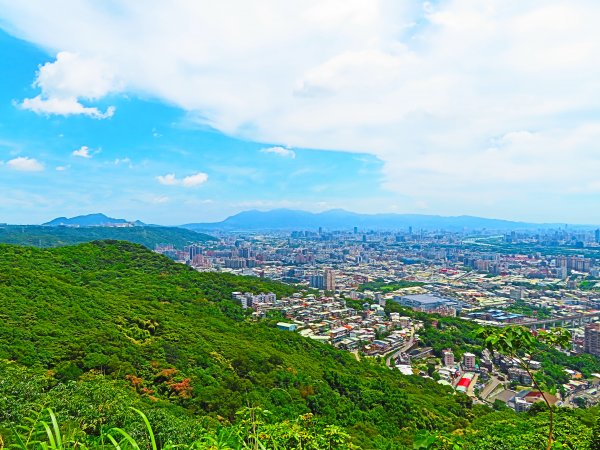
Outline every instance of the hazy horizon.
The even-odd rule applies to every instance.
[[[335,208],[313,211],[290,208],[280,208],[268,209],[252,208],[238,211],[228,215],[212,220],[190,220],[176,223],[164,222],[152,222],[146,221],[138,217],[120,216],[99,211],[93,212],[83,212],[72,216],[62,215],[53,216],[38,222],[12,222],[4,221],[0,219],[0,223],[5,223],[9,225],[42,225],[59,218],[64,218],[69,219],[100,214],[112,219],[126,220],[129,222],[139,221],[147,225],[155,225],[171,227],[176,227],[189,224],[204,223],[209,224],[222,222],[239,214],[253,212],[267,213],[277,211],[288,211],[315,214],[319,214],[337,211],[355,214],[371,216],[390,214],[401,216],[410,216],[412,215],[438,217],[442,218],[465,217],[521,223],[531,224],[548,225],[584,227],[595,227],[600,225],[592,223],[549,222],[531,222],[518,219],[510,219],[498,217],[489,217],[466,215],[462,214],[450,215],[426,214],[418,212],[385,212],[363,213],[341,208]]]

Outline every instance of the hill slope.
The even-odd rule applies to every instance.
[[[483,450],[543,448],[547,417],[544,413],[523,415],[508,411],[493,413],[488,407],[471,405],[469,399],[429,380],[403,376],[371,360],[356,361],[350,354],[275,328],[278,317],[258,323],[249,321],[238,306],[228,301],[232,291],[291,293],[292,287],[259,279],[211,273],[199,273],[131,243],[106,241],[52,249],[0,245],[0,442],[14,444],[12,428],[40,421],[40,405],[51,406],[57,413],[66,442],[86,442],[93,449],[114,426],[125,427],[146,448],[150,448],[143,425],[128,406],[144,409],[154,426],[160,447],[169,442],[183,444],[195,442],[193,448],[255,448],[252,434],[265,442],[278,442],[277,448],[306,449],[377,448],[381,449],[410,448],[417,430],[435,430],[433,435],[444,434],[431,449],[449,448],[446,438],[463,442],[459,448]],[[587,450],[598,410],[558,410],[556,436],[569,448]],[[341,435],[348,432],[351,445]]]
[[[199,223],[182,225],[182,227],[197,230],[299,230],[306,229],[315,230],[320,227],[331,230],[350,230],[355,226],[362,230],[405,230],[411,226],[416,233],[419,229],[434,230],[438,229],[453,230],[472,230],[476,229],[503,230],[554,228],[560,226],[556,224],[540,224],[467,216],[445,216],[410,214],[362,214],[341,210],[332,210],[319,213],[285,209],[277,209],[269,211],[245,211],[230,217],[221,222],[213,223]]]
[[[55,227],[28,225],[24,226],[16,225],[2,225],[0,229],[0,243],[35,246],[40,247],[57,247],[107,239],[128,241],[134,243],[140,244],[152,249],[158,244],[171,244],[179,248],[194,242],[202,242],[215,239],[208,235],[181,228],[169,227],[140,227],[142,226],[120,228],[116,227],[83,227],[79,228],[69,227]]]
[[[49,369],[53,382],[87,378],[86,372],[98,371],[118,380],[127,379],[140,397],[183,408],[188,412],[234,422],[238,410],[248,405],[265,407],[279,420],[290,419],[309,412],[327,423],[340,425],[350,431],[355,442],[367,448],[373,448],[376,442],[398,445],[410,442],[415,429],[424,427],[450,430],[467,424],[469,401],[461,396],[454,396],[448,388],[420,378],[407,378],[378,364],[356,361],[352,355],[280,330],[245,320],[241,309],[227,300],[233,291],[273,291],[279,294],[290,293],[290,287],[257,279],[196,272],[133,244],[118,242],[97,242],[47,250],[0,245],[0,359],[11,359],[22,365]]]

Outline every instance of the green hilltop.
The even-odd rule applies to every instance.
[[[0,244],[0,443],[12,444],[20,427],[46,407],[53,408],[65,436],[93,447],[114,427],[127,428],[137,439],[147,438],[138,416],[127,407],[134,406],[147,414],[160,443],[196,444],[194,448],[260,448],[256,441],[261,439],[265,448],[412,448],[415,436],[432,432],[471,439],[465,448],[496,449],[499,442],[510,442],[506,425],[518,421],[520,432],[534,442],[543,434],[544,413],[521,418],[511,411],[492,412],[492,408],[472,405],[470,399],[428,379],[404,376],[374,360],[357,361],[351,354],[276,328],[277,316],[255,323],[230,298],[233,291],[274,292],[279,296],[292,294],[293,287],[257,278],[198,272],[129,242],[101,241],[74,246],[45,249]],[[570,430],[559,435],[566,443],[590,441],[590,425],[598,411],[563,413],[560,418]],[[249,436],[256,436],[253,446],[247,447]]]
[[[123,240],[143,245],[151,249],[160,244],[171,244],[178,248],[197,242],[204,242],[216,239],[212,236],[177,227],[148,226],[116,227],[101,226],[79,227],[53,226],[25,225],[0,225],[0,243],[33,246],[46,248],[72,245],[99,240]]]

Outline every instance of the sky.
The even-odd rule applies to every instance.
[[[442,0],[429,2],[388,0],[184,1],[0,0],[0,223],[42,223],[55,217],[101,212],[110,216],[163,224],[215,221],[242,210],[288,208],[316,211],[338,208],[367,213],[386,212],[479,216],[541,222],[600,224],[600,3],[593,1]]]

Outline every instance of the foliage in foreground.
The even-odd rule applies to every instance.
[[[12,429],[12,435],[8,440],[10,447],[22,450],[46,449],[54,450],[95,448],[136,449],[147,448],[152,450],[185,449],[212,450],[278,449],[330,450],[341,449],[350,449],[354,447],[349,441],[349,436],[338,427],[329,425],[320,428],[310,413],[302,416],[293,421],[288,421],[277,423],[268,423],[269,412],[260,408],[245,408],[237,413],[242,418],[236,426],[222,427],[217,430],[204,430],[202,437],[188,444],[182,444],[175,441],[160,442],[148,418],[140,409],[129,408],[137,414],[144,429],[140,436],[133,435],[124,429],[116,427],[102,432],[99,436],[93,437],[81,433],[77,428],[67,427],[60,423],[53,409],[47,408],[28,420],[28,425],[20,425]]]

